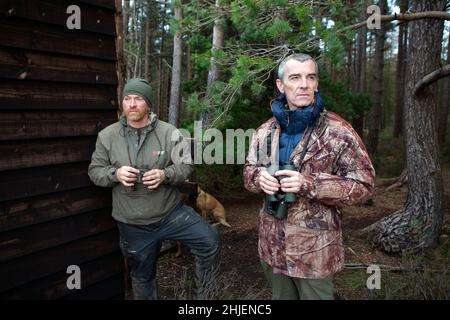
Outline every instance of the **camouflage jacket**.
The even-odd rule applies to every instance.
[[[353,205],[366,201],[373,192],[375,172],[363,142],[350,124],[334,113],[325,111],[319,117],[307,147],[307,151],[301,164],[299,159],[307,138],[301,140],[292,153],[290,158],[307,180],[297,195],[296,201],[290,205],[286,219],[278,220],[261,209],[259,217],[259,237],[258,250],[261,258],[272,266],[275,273],[301,278],[316,279],[329,277],[343,268],[344,254],[340,207],[344,205]],[[246,189],[252,192],[261,192],[258,181],[258,176],[262,168],[268,167],[278,147],[280,128],[275,118],[271,118],[259,127],[254,134],[244,168],[244,182]],[[273,152],[267,153],[269,147]]]

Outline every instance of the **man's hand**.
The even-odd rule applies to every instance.
[[[267,194],[272,195],[277,192],[280,187],[280,185],[275,177],[272,176],[268,173],[266,168],[262,168],[260,173],[259,176],[259,184],[262,190]]]
[[[291,170],[280,170],[276,172],[275,171],[275,176],[286,176],[286,177],[280,180],[281,186],[281,190],[287,193],[298,193],[303,185],[306,181],[304,177],[300,172]]]
[[[148,186],[148,189],[156,189],[165,179],[165,175],[164,170],[157,169],[154,169],[147,171],[143,176],[142,180],[144,185]]]
[[[132,167],[127,166],[123,166],[116,170],[116,175],[120,183],[127,187],[130,187],[134,185],[137,179],[137,174],[139,174],[139,170]]]

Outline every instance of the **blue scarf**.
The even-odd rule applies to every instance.
[[[279,142],[279,164],[282,165],[287,164],[290,156],[292,152],[301,140],[306,129],[307,128],[312,126],[317,118],[324,109],[323,101],[319,92],[317,92],[313,103],[305,107],[298,108],[293,111],[289,109],[285,95],[281,94],[272,102],[271,107],[274,118],[275,117],[281,128],[281,132]]]

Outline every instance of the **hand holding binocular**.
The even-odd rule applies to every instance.
[[[283,192],[280,188],[277,192],[272,195],[266,195],[266,212],[272,215],[276,218],[280,220],[284,219],[286,216],[289,203],[295,202],[296,197],[295,193],[287,193]],[[283,166],[271,165],[267,170],[268,173],[279,181],[287,176],[275,176],[275,172],[279,170],[295,170],[295,166],[291,164],[288,164]]]

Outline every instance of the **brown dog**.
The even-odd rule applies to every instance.
[[[213,225],[221,224],[228,227],[232,226],[226,222],[225,215],[225,209],[221,203],[215,198],[211,195],[205,192],[199,187],[197,188],[198,194],[196,201],[196,206],[205,220],[211,212],[216,221]],[[177,240],[177,251],[175,255],[177,257],[181,256],[182,251],[181,246],[181,242]],[[182,194],[182,198],[183,202],[189,205],[192,205],[187,194]]]
[[[214,218],[217,222],[212,225],[221,224],[228,227],[232,226],[226,222],[226,212],[223,206],[218,200],[208,193],[207,193],[198,186],[198,196],[196,202],[196,206],[201,212],[203,218],[207,219],[209,214],[213,213],[212,214]]]

